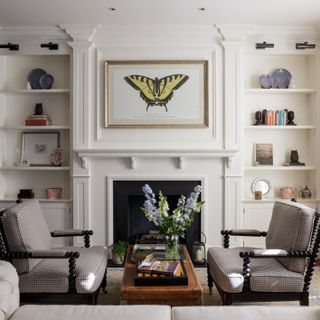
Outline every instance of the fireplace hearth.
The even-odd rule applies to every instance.
[[[132,244],[139,242],[142,235],[146,235],[151,231],[156,229],[155,225],[147,220],[140,208],[141,208],[145,200],[141,187],[145,184],[149,184],[157,196],[160,189],[165,196],[166,194],[170,209],[174,209],[181,194],[188,196],[196,185],[201,185],[201,181],[197,180],[123,180],[113,181],[113,242],[120,240],[125,240]],[[180,243],[186,244],[190,253],[192,252],[192,243],[201,239],[201,212],[194,215],[194,221],[192,225],[186,232],[186,237],[180,239]]]

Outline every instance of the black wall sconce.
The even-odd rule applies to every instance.
[[[259,49],[274,48],[274,44],[272,43],[268,43],[265,41],[261,43],[256,43],[256,47],[254,48]]]
[[[9,44],[0,44],[0,49],[2,48],[9,49],[11,51],[18,51],[19,49],[19,45],[17,44],[7,43]]]
[[[309,44],[308,42],[304,42],[302,43],[296,43],[296,49],[298,50],[311,49],[315,49],[316,47],[316,45],[314,44]]]
[[[42,49],[43,48],[48,48],[50,50],[57,50],[59,49],[59,45],[56,43],[48,42],[50,43],[43,43],[40,45]]]

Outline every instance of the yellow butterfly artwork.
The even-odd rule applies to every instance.
[[[124,80],[133,88],[140,91],[140,96],[147,104],[146,111],[147,113],[150,106],[163,106],[167,112],[168,111],[167,104],[172,97],[173,97],[174,91],[181,87],[189,78],[189,76],[182,74],[172,74],[174,75],[169,75],[159,79],[159,78],[152,79],[148,77],[141,75],[131,75],[124,77]]]

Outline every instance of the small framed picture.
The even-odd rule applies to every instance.
[[[269,143],[258,143],[254,144],[254,165],[273,165],[273,144]]]
[[[60,147],[60,132],[22,132],[21,155],[21,159],[28,162],[30,166],[51,166],[51,156],[54,150]]]

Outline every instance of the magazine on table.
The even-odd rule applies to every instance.
[[[172,276],[176,276],[181,268],[180,264],[180,260],[164,260],[144,259],[146,260],[142,261],[140,265],[138,266],[137,271],[143,273],[156,274],[160,274]]]

